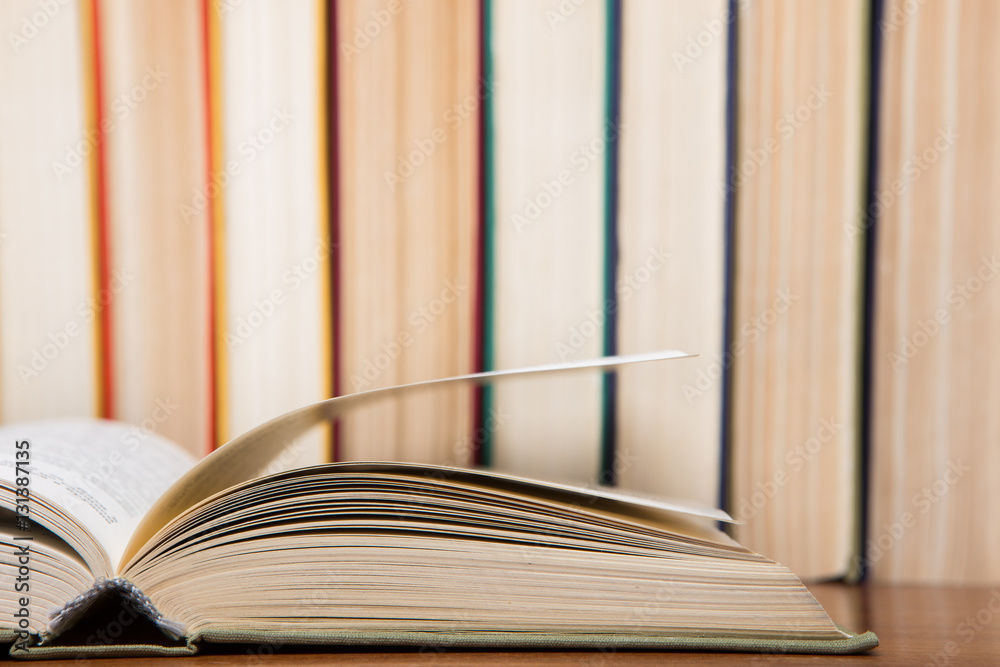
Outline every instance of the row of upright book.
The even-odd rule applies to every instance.
[[[452,388],[369,408],[295,444],[296,460],[397,460],[492,467],[521,474],[595,482],[724,505],[739,520],[738,540],[811,580],[871,574],[880,580],[998,581],[998,532],[985,519],[1000,503],[989,472],[1000,470],[999,351],[990,344],[1000,323],[995,249],[999,243],[997,90],[982,78],[1000,55],[989,35],[998,11],[988,2],[923,3],[843,1],[558,0],[287,0],[76,0],[62,4],[18,0],[0,8],[0,194],[0,419],[9,422],[57,416],[106,416],[136,424],[135,437],[158,431],[200,455],[273,416],[328,396],[471,372],[671,348],[700,353],[699,357],[586,378],[508,381],[481,392]]]

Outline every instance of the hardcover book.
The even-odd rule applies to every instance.
[[[864,343],[862,313],[864,238],[846,231],[856,229],[863,202],[867,89],[870,67],[867,51],[871,3],[855,1],[793,2],[737,3],[739,27],[737,104],[738,140],[724,186],[735,204],[732,332],[725,354],[732,371],[728,481],[730,511],[745,522],[734,534],[740,542],[785,563],[805,579],[815,581],[860,576],[854,557],[858,552],[863,488],[860,413],[863,404],[860,360]]]
[[[589,488],[471,469],[403,463],[334,463],[281,470],[294,463],[296,439],[316,426],[373,401],[508,377],[599,368],[608,370],[630,362],[688,356],[676,351],[464,376],[355,394],[313,404],[271,420],[196,462],[182,447],[146,430],[110,421],[72,420],[5,426],[0,433],[8,451],[0,460],[2,568],[0,635],[14,657],[47,657],[193,654],[205,643],[420,645],[476,647],[652,648],[843,653],[864,651],[878,644],[873,633],[852,634],[839,629],[790,570],[737,544],[715,525],[732,520],[723,512],[691,503],[636,496],[601,487]]]

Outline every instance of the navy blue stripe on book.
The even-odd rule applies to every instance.
[[[615,289],[618,263],[618,184],[621,71],[621,0],[607,0],[606,11],[606,55],[604,129],[606,140],[604,189],[605,193],[604,212],[604,271],[603,302],[604,320],[603,355],[617,355],[617,297]],[[601,463],[599,483],[615,485],[617,376],[612,373],[604,373],[602,387]]]
[[[735,188],[728,178],[734,172],[736,164],[738,77],[738,32],[739,18],[737,0],[729,0],[728,7],[730,19],[727,36],[725,132],[725,169],[726,181],[724,211],[725,256],[724,261],[724,310],[722,359],[726,361],[733,338],[734,283],[735,277],[735,209],[736,195]],[[721,406],[719,496],[719,507],[729,509],[730,491],[732,376],[732,363],[723,363]]]
[[[329,277],[330,314],[331,318],[330,326],[332,351],[331,358],[331,389],[333,397],[341,395],[342,387],[338,373],[342,350],[342,335],[340,330],[341,278],[339,188],[340,179],[339,158],[339,104],[338,91],[337,0],[327,0],[326,11],[328,33],[326,43],[326,100],[327,120],[328,200],[329,232],[332,249],[332,259]],[[342,430],[340,419],[333,421],[331,432],[331,460],[335,462],[342,460]]]
[[[854,573],[864,579],[867,573],[865,565],[867,555],[864,551],[868,529],[868,511],[870,496],[870,432],[872,417],[873,338],[875,283],[875,262],[878,226],[875,214],[877,184],[882,50],[883,46],[882,32],[879,26],[884,10],[883,0],[873,0],[869,24],[868,82],[866,175],[864,209],[859,216],[857,234],[864,234],[862,329],[860,382],[859,459],[859,508],[857,544],[859,558],[859,569]]]

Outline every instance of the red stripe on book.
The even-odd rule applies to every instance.
[[[219,446],[216,418],[218,401],[216,339],[218,323],[216,316],[216,298],[215,225],[214,206],[209,206],[206,210],[206,226],[209,292],[208,297],[208,383],[209,411],[207,423],[208,432],[207,445],[208,452]],[[212,114],[213,103],[211,69],[211,44],[209,6],[211,0],[202,0],[202,57],[204,96],[204,140],[206,172],[205,177],[206,193],[211,178],[212,168],[214,164]]]

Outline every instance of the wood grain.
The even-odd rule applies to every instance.
[[[760,654],[564,651],[445,651],[405,648],[396,650],[347,648],[287,648],[274,655],[262,655],[259,646],[229,646],[192,658],[102,660],[98,664],[106,667],[184,665],[191,667],[209,665],[373,665],[401,666],[416,665],[533,665],[537,664],[588,667],[673,664],[722,665],[808,664],[841,665],[981,665],[1000,664],[1000,587],[946,588],[878,585],[860,587],[828,584],[809,587],[838,624],[853,630],[871,629],[880,637],[880,647],[862,656],[817,656]],[[70,660],[32,663],[36,665],[81,664]]]

